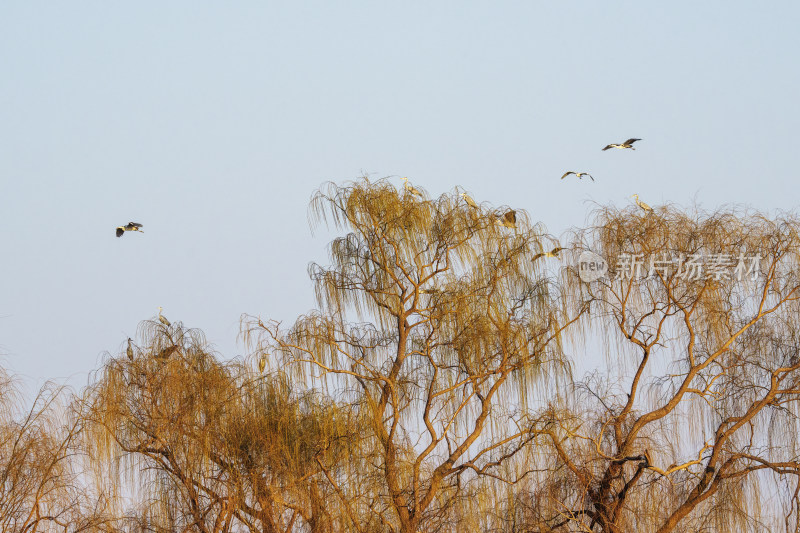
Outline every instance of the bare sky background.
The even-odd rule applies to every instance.
[[[169,318],[203,330],[226,359],[246,352],[236,339],[242,312],[290,321],[315,306],[307,269],[310,260],[325,262],[329,234],[310,235],[307,216],[308,199],[324,180],[349,181],[367,172],[371,177],[406,176],[435,196],[460,185],[478,200],[525,210],[555,233],[586,223],[594,202],[627,205],[633,192],[652,205],[668,202],[711,209],[733,202],[773,213],[796,208],[800,125],[800,3],[787,1],[629,2],[260,2],[48,2],[8,0],[0,3],[0,361],[34,387],[51,378],[81,386],[107,351],[117,352],[142,319],[154,317],[160,304]],[[601,151],[603,145],[640,136],[636,151]],[[144,233],[114,237],[114,228],[129,221],[144,223]],[[597,181],[558,180],[565,170],[591,171]]]

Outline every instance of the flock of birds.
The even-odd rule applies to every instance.
[[[516,211],[510,210],[500,216],[495,215],[499,223],[507,227],[516,228]],[[620,149],[628,149],[635,150],[634,143],[643,139],[638,138],[630,138],[621,143],[612,143],[605,146],[601,151],[605,151],[613,148]],[[407,177],[403,177],[404,183],[404,189],[411,195],[423,198],[422,193],[410,184]],[[587,172],[567,171],[561,177],[562,180],[570,175],[574,175],[579,179],[588,176],[593,182],[595,178]],[[639,199],[638,194],[635,194],[631,196],[634,198],[637,205],[644,211],[649,213],[653,211],[652,207]],[[479,208],[478,204],[468,195],[462,192],[461,196],[468,205],[473,208]],[[554,257],[556,252],[560,251],[560,247],[557,251],[541,254],[550,257]]]
[[[503,226],[515,229],[516,227],[516,210],[509,210],[501,215],[494,214],[495,220]],[[423,194],[411,184],[409,182],[407,177],[403,177],[404,183],[404,189],[407,193],[420,198],[424,198]],[[479,208],[478,204],[469,196],[465,193],[461,193],[461,196],[470,207],[475,208]]]
[[[143,233],[142,228],[143,224],[135,222],[128,222],[128,224],[116,227],[116,237],[121,237],[126,231],[133,231]],[[638,141],[643,140],[638,138],[630,138],[621,143],[612,143],[605,146],[602,150],[605,151],[613,148],[620,149],[628,149],[635,150],[633,144]],[[507,227],[516,228],[516,211],[510,210],[498,218],[498,222]],[[404,183],[404,189],[409,193],[423,199],[422,193],[412,185],[409,182],[407,177],[403,177]],[[574,175],[579,179],[588,176],[593,182],[595,178],[587,172],[567,171],[561,177],[562,180],[570,175]],[[647,212],[651,212],[652,208],[647,204],[639,200],[638,195],[634,193],[633,197],[640,208]],[[469,206],[473,208],[478,208],[478,204],[469,196],[465,193],[461,193],[462,197]]]
[[[135,356],[133,340],[129,337],[127,340],[127,345],[126,354],[129,360],[133,362]],[[178,346],[174,345],[161,350],[158,357],[165,359],[167,358],[178,349]],[[158,310],[158,319],[165,327],[170,328],[171,323],[162,313],[163,308],[159,305]],[[139,231],[137,230],[122,230],[125,231]],[[122,235],[118,232],[117,237]],[[141,227],[140,223],[138,226]]]
[[[630,138],[621,143],[612,143],[605,146],[601,151],[605,151],[613,148],[620,149],[628,149],[635,150],[634,143],[643,140],[638,138]],[[587,176],[594,181],[594,178],[587,172],[566,171],[561,177],[562,180],[571,175],[575,175],[578,179],[582,179],[583,176]],[[634,198],[637,205],[644,211],[649,213],[653,211],[652,207],[639,199],[638,194],[635,194],[631,197]]]
[[[493,214],[494,220],[505,227],[516,229],[516,210],[509,210],[502,214]],[[120,237],[129,231],[142,233],[143,224],[135,222],[128,222],[127,224],[116,228],[116,237]],[[636,138],[631,138],[621,143],[613,143],[607,145],[601,150],[605,151],[613,148],[635,150],[633,144],[642,139]],[[424,198],[423,194],[410,183],[407,177],[403,177],[404,183],[404,189],[407,193],[420,198]],[[565,248],[557,247],[550,251],[538,253],[533,257],[534,261],[543,257],[554,258]],[[567,171],[561,176],[562,180],[571,175],[575,175],[579,180],[586,176],[594,181],[594,177],[587,172]],[[463,191],[460,195],[468,206],[475,209],[480,208],[476,201]],[[640,200],[637,193],[633,197],[640,208],[647,213],[653,212],[652,207]],[[158,319],[166,328],[171,326],[170,321],[162,315],[162,307],[158,307]],[[129,359],[133,361],[134,357],[133,340],[129,338],[126,352]],[[172,346],[172,351],[168,348],[158,355],[168,357],[177,347]],[[266,361],[263,356],[258,363],[260,371],[263,372]]]
[[[500,215],[496,214],[491,215],[497,223],[509,228],[516,229],[516,211],[509,210]],[[643,139],[638,138],[630,138],[621,143],[612,143],[605,146],[602,151],[613,149],[628,149],[635,150],[634,143]],[[403,177],[404,183],[404,189],[407,193],[420,198],[424,198],[423,194],[410,183],[407,177]],[[536,254],[533,258],[534,261],[543,257],[554,258],[565,248],[557,247],[548,252],[543,252]],[[561,177],[562,180],[570,175],[574,175],[579,179],[588,176],[593,182],[595,178],[587,172],[567,171]],[[637,205],[645,212],[650,214],[653,210],[652,207],[639,199],[638,194],[632,195]],[[463,191],[460,195],[467,205],[475,209],[480,208],[476,201]]]

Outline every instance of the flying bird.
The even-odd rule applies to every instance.
[[[639,199],[638,194],[635,194],[631,197],[635,198],[635,200],[637,204],[640,208],[646,212],[652,212],[653,208],[644,202],[640,200]]]
[[[407,177],[403,177],[404,182],[404,189],[409,193],[420,198],[424,198],[421,192],[410,184]]]
[[[595,180],[594,179],[589,173],[585,172],[579,172],[569,171],[565,173],[564,173],[561,178],[562,180],[567,176],[571,174],[577,175],[576,176],[580,179],[582,179],[582,176],[587,176],[591,178],[593,182]]]
[[[144,226],[142,224],[134,222],[130,222],[124,226],[120,226],[116,228],[116,236],[121,237],[125,231],[138,231],[144,233],[140,228]]]
[[[636,150],[633,146],[634,142],[642,140],[637,138],[631,138],[620,144],[610,144],[606,146],[602,149],[603,151],[607,150],[611,148],[625,149],[629,149]]]
[[[127,348],[126,352],[128,357],[130,361],[134,361],[134,351],[132,345],[132,339],[128,337],[127,344]]]
[[[168,327],[172,326],[171,325],[170,321],[165,317],[162,314],[162,308],[160,305],[158,308],[159,312],[158,317],[159,321],[164,325]]]
[[[479,208],[478,204],[468,195],[467,194],[462,192],[461,197],[463,198],[467,205],[473,208]]]
[[[555,247],[551,251],[538,253],[533,257],[532,261],[535,261],[542,257],[554,258],[558,256],[558,254],[565,248],[561,247]]]

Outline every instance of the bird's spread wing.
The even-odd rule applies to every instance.
[[[124,233],[125,232],[124,228],[120,227],[117,227],[116,230],[116,237],[121,237]]]
[[[138,228],[140,228],[144,226],[140,223],[133,222],[129,222],[129,224],[127,225],[132,226]]]
[[[612,144],[610,144],[606,146],[602,149],[604,151],[614,147],[614,145]]]
[[[593,181],[595,181],[592,175],[591,175],[587,173],[586,175]]]
[[[630,145],[637,141],[641,140],[642,139],[635,138],[631,138],[627,140],[626,140],[624,144]]]
[[[563,179],[567,176],[571,174],[575,174],[576,173],[572,171],[568,171],[562,175],[561,179]]]

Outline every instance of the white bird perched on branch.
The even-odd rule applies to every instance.
[[[611,148],[625,149],[629,149],[636,150],[633,146],[634,142],[642,140],[637,138],[631,138],[620,144],[615,144],[613,143],[606,146],[602,149],[603,151],[607,150]]]
[[[167,318],[162,315],[162,308],[160,305],[158,308],[159,312],[158,317],[159,321],[164,325],[168,327],[172,325],[171,324],[170,322]]]
[[[116,228],[116,237],[120,237],[127,231],[138,231],[143,233],[142,229],[141,231],[142,224],[134,222],[130,222],[124,226],[120,226]]]
[[[463,192],[459,195],[463,198],[467,205],[473,208],[479,208],[478,204],[468,195]]]
[[[652,212],[653,208],[644,202],[640,200],[639,199],[638,194],[635,194],[631,196],[636,199],[635,200],[637,204],[640,208],[646,212]]]
[[[564,173],[561,178],[562,180],[567,176],[571,174],[577,175],[576,176],[580,179],[582,179],[582,176],[586,176],[590,177],[593,182],[595,180],[594,179],[589,173],[585,172],[579,172],[569,171],[565,173]]]
[[[420,198],[423,198],[423,194],[417,189],[410,184],[407,177],[403,177],[404,182],[404,189],[409,193]]]

